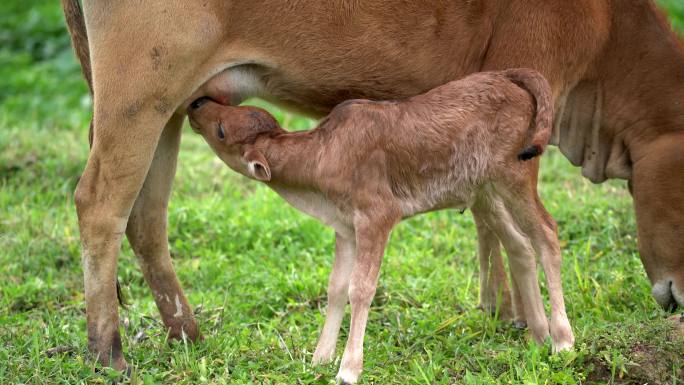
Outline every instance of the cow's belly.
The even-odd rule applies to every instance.
[[[406,98],[426,91],[468,73],[465,69],[462,74],[450,76],[414,77],[406,77],[387,71],[382,74],[364,73],[350,73],[345,76],[341,73],[336,73],[335,79],[325,74],[299,79],[285,68],[261,63],[250,58],[248,64],[240,62],[230,64],[222,71],[210,79],[187,99],[184,107],[197,98],[207,96],[223,104],[236,105],[251,97],[258,97],[291,110],[315,117],[320,117],[326,114],[336,105],[348,99],[367,99],[382,100]],[[382,81],[378,80],[381,76],[385,77]]]
[[[231,102],[250,96],[257,96],[311,115],[323,116],[337,104],[347,99],[362,98],[386,100],[413,96],[480,69],[492,31],[494,12],[486,2],[448,2],[438,1],[425,3],[396,1],[380,2],[309,2],[296,12],[282,5],[268,7],[271,11],[265,12],[260,1],[237,3],[227,11],[225,24],[221,24],[224,42],[215,53],[224,71],[208,82],[220,87],[212,87]]]

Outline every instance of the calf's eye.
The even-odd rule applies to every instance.
[[[219,123],[217,129],[217,135],[219,139],[224,139],[225,137],[224,127],[223,127],[222,123]]]

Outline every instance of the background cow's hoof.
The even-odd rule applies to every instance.
[[[121,367],[119,362],[116,367],[113,363],[108,367],[95,367],[94,372],[101,375],[106,373],[106,369],[109,368],[114,369],[122,374],[116,378],[111,380],[111,383],[115,384],[122,383],[128,383],[131,378],[132,378],[134,369],[133,366],[126,364],[124,360],[125,367]]]
[[[526,321],[520,320],[514,320],[512,324],[515,329],[523,330],[527,328],[527,324]]]
[[[173,326],[168,329],[168,338],[169,342],[176,340],[181,341],[186,340],[190,342],[198,342],[203,340],[204,338],[200,333],[196,323],[193,319],[193,321],[184,323],[182,326],[178,327]]]

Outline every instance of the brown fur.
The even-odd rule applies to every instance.
[[[115,282],[116,261],[123,233],[136,240],[141,263],[155,273],[146,275],[158,302],[166,325],[194,325],[191,312],[172,268],[166,243],[166,208],[176,161],[182,118],[175,115],[200,95],[235,104],[248,95],[258,95],[319,117],[344,100],[352,98],[389,99],[409,97],[477,71],[521,67],[535,68],[551,83],[556,115],[551,141],[595,183],[612,177],[632,180],[641,257],[657,301],[665,307],[684,303],[684,242],[684,200],[679,192],[684,184],[681,150],[684,144],[684,87],[684,48],[650,0],[481,0],[457,2],[444,0],[321,1],[295,0],[285,2],[209,0],[201,3],[173,0],[137,2],[84,0],[84,24],[67,16],[80,61],[91,65],[94,96],[94,134],[92,150],[75,195],[84,255],[86,303],[91,347],[103,363],[119,368],[127,366],[122,355],[111,350],[118,322]],[[498,242],[481,247],[482,266],[493,266],[494,280],[483,280],[482,293],[485,308],[501,290],[507,298],[507,283],[498,272]],[[173,322],[176,309],[181,309],[183,323]]]
[[[290,133],[282,130],[266,111],[250,107],[230,107],[211,102],[191,109],[190,119],[192,127],[203,136],[217,154],[233,169],[267,184],[296,207],[333,227],[339,237],[355,240],[355,260],[347,262],[346,273],[339,273],[345,263],[336,261],[330,282],[328,317],[314,357],[315,363],[333,360],[336,337],[347,296],[339,287],[348,287],[348,297],[352,307],[352,326],[338,376],[343,382],[354,383],[361,371],[362,344],[368,311],[374,294],[385,244],[394,225],[402,219],[424,212],[445,208],[471,208],[480,221],[503,242],[511,259],[512,278],[520,285],[519,293],[525,313],[519,316],[528,323],[536,341],[542,343],[551,334],[555,350],[572,347],[573,337],[565,312],[560,281],[560,252],[554,222],[541,204],[536,193],[538,161],[520,161],[520,150],[526,147],[543,149],[550,134],[553,115],[549,84],[536,71],[520,69],[501,72],[478,73],[439,87],[403,102],[374,102],[366,100],[353,100],[340,104],[314,131]],[[536,279],[535,252],[539,254],[549,282],[552,310],[551,325],[547,322]],[[532,87],[525,92],[511,81],[519,85]]]

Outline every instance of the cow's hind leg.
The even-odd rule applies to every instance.
[[[158,139],[167,118],[144,120],[145,125],[120,126],[98,116],[96,109],[94,142],[87,164],[76,189],[75,198],[83,250],[84,279],[89,349],[102,364],[120,370],[126,369],[127,365],[123,357],[119,330],[116,287],[117,256],[131,209],[145,178],[155,150]]]
[[[191,309],[174,271],[169,252],[167,236],[167,208],[176,167],[183,117],[175,114],[167,124],[159,140],[151,166],[139,195],[136,200],[130,215],[126,232],[129,241],[138,258],[144,276],[151,289],[164,324],[168,329],[170,338],[179,339],[184,336],[193,341],[200,335]]]
[[[118,254],[131,212],[152,164],[159,141],[177,141],[177,133],[168,135],[163,131],[175,111],[216,64],[211,58],[220,39],[206,30],[181,27],[170,22],[154,22],[155,30],[141,40],[139,31],[145,31],[151,20],[187,20],[186,8],[174,6],[158,9],[147,3],[83,2],[86,18],[97,22],[87,23],[91,49],[94,90],[94,116],[95,126],[92,149],[85,169],[76,189],[75,198],[83,249],[84,278],[89,348],[102,364],[121,370],[127,367],[122,352],[116,294],[116,271]],[[140,253],[165,250],[159,265],[166,269],[159,278],[172,276],[164,244],[166,240],[157,228],[149,238],[135,238],[133,243]],[[164,220],[164,204],[152,203],[167,193],[164,188],[156,187],[145,192],[139,205],[155,212],[152,216],[131,222],[130,234],[138,224]],[[154,281],[166,291],[180,293],[176,283]],[[178,295],[183,322],[189,310]],[[164,167],[155,165],[151,181],[164,172]],[[162,309],[162,314],[177,310],[175,294],[172,309]],[[143,264],[153,265],[152,259],[144,258]],[[162,151],[156,155],[170,156],[168,151]]]

